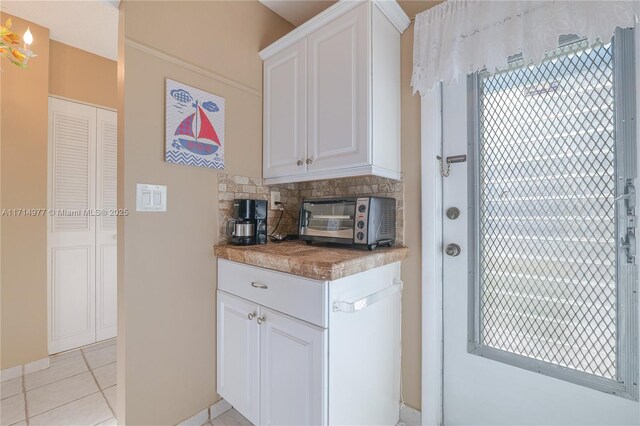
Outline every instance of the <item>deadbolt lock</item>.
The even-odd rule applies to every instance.
[[[460,215],[460,210],[456,207],[451,207],[446,210],[446,215],[449,219],[453,220],[457,219]]]

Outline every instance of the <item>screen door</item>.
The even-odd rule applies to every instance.
[[[633,32],[618,32],[613,43],[592,44],[569,38],[539,66],[527,66],[514,58],[508,69],[495,74],[480,73],[443,89],[443,151],[445,158],[466,155],[466,162],[443,165],[443,207],[445,214],[443,221],[443,321],[444,325],[443,412],[444,424],[640,424],[640,409],[637,399],[637,303],[635,267],[635,130],[628,125],[635,122],[635,72],[629,61],[633,61]]]

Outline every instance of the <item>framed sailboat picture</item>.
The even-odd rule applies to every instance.
[[[218,169],[224,169],[224,130],[225,102],[223,98],[166,78],[166,130],[165,161],[173,163]]]

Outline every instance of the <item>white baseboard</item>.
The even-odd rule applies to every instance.
[[[231,404],[226,401],[227,400],[222,399],[210,406],[209,410],[210,420],[213,420],[232,408]]]
[[[191,417],[179,423],[177,426],[201,426],[208,422],[209,422],[209,409],[204,409],[199,412]]]
[[[399,425],[408,426],[421,426],[421,413],[420,411],[406,405],[401,407]]]
[[[210,421],[221,415],[233,407],[226,400],[222,399],[212,405],[207,409],[202,410],[198,412],[198,413],[179,423],[175,426],[201,426]]]
[[[49,357],[47,357],[24,365],[23,373],[24,375],[48,368],[50,364],[50,360]]]
[[[28,374],[45,369],[49,367],[50,363],[49,357],[41,359],[22,365],[15,366],[4,370],[0,371],[0,382],[2,382],[20,377],[24,375]]]
[[[18,365],[18,366],[13,367],[0,371],[0,382],[4,382],[5,381],[14,379],[19,377],[22,376],[23,367],[22,365]]]

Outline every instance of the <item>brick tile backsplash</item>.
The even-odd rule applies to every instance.
[[[402,245],[404,240],[404,182],[375,176],[367,176],[284,184],[264,185],[264,178],[258,178],[225,174],[218,174],[218,189],[219,243],[225,243],[230,240],[225,231],[227,220],[233,217],[233,199],[258,199],[269,200],[270,191],[280,191],[281,201],[285,206],[282,218],[277,230],[277,234],[298,234],[298,217],[301,200],[308,198],[319,198],[364,195],[370,195],[395,198],[397,207],[396,226],[397,230],[396,245]],[[271,233],[280,215],[280,211],[268,210],[268,232]]]

